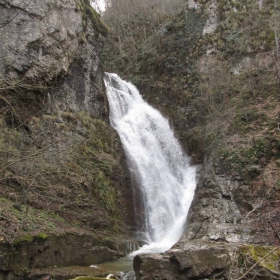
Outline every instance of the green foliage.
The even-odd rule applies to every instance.
[[[100,34],[104,36],[106,36],[108,32],[108,29],[106,25],[101,21],[100,16],[95,10],[96,9],[92,8],[88,0],[78,0],[81,2],[77,4],[77,5],[82,12],[83,13],[83,17],[84,29],[86,30],[88,22],[88,20],[90,20],[98,34]]]
[[[187,16],[182,11],[185,4],[181,1],[133,1],[129,3],[125,0],[114,2],[111,8],[106,11],[104,15],[104,20],[111,28],[111,35],[105,46],[103,53],[102,60],[107,71],[116,72],[129,79],[139,79],[139,75],[152,74],[160,74],[174,72],[176,64],[181,64],[185,56],[189,49],[202,32],[203,24],[196,22],[196,25],[192,24],[193,18],[197,16],[191,12]],[[189,25],[196,28],[190,30]],[[118,18],[114,15],[118,12]],[[182,33],[188,33],[182,36]],[[176,63],[173,63],[174,58]]]
[[[78,223],[81,215],[99,219],[98,213],[92,213],[93,205],[97,205],[97,209],[103,209],[104,213],[111,213],[107,216],[103,217],[105,226],[114,231],[121,230],[122,226],[120,215],[120,210],[116,205],[118,199],[116,187],[122,172],[118,163],[120,146],[117,135],[107,122],[92,118],[85,112],[60,112],[60,114],[46,115],[30,118],[26,124],[33,130],[31,135],[20,127],[8,127],[4,118],[0,118],[0,160],[1,166],[0,171],[1,177],[0,182],[3,194],[10,199],[5,201],[5,206],[2,210],[5,219],[12,221],[19,226],[19,231],[39,231],[37,238],[44,239],[49,232],[56,232],[59,223],[69,227],[63,216],[69,219],[72,224]],[[36,209],[44,209],[47,204],[48,211],[38,210],[35,215]],[[9,238],[13,238],[13,234]]]
[[[45,232],[51,233],[55,233],[60,231],[61,226],[68,226],[68,223],[60,216],[53,213],[42,210],[37,209],[29,205],[21,205],[19,208],[14,202],[7,198],[1,197],[0,216],[6,220],[14,223],[14,231],[7,237],[7,241],[11,242],[15,245],[22,242],[31,242],[34,240],[44,240],[48,237]],[[40,230],[44,230],[44,232],[40,232]],[[4,230],[4,228],[1,229]]]
[[[120,214],[116,205],[116,191],[113,183],[109,178],[118,170],[116,161],[113,156],[116,151],[114,150],[116,138],[112,137],[112,129],[104,121],[90,118],[88,115],[83,112],[79,112],[77,115],[77,119],[81,121],[84,126],[87,127],[87,140],[78,143],[73,148],[73,157],[71,157],[71,165],[68,166],[70,169],[74,162],[74,169],[79,172],[82,177],[84,170],[90,170],[90,172],[87,176],[87,181],[99,199],[111,213],[118,215]]]
[[[232,147],[230,150],[226,148],[221,149],[219,152],[224,162],[228,165],[231,172],[237,171],[240,174],[242,174],[245,180],[250,180],[254,178],[259,175],[261,171],[261,167],[268,163],[272,156],[271,149],[270,141],[265,138],[258,138],[253,141],[248,147],[236,147],[233,151]]]
[[[131,48],[131,44],[124,42],[110,41],[105,48],[104,54],[105,66],[108,71],[114,71],[129,79],[133,80],[149,102],[157,105],[174,123],[188,149],[193,153],[202,155],[232,135],[239,134],[247,137],[250,133],[254,134],[252,127],[261,126],[266,122],[273,130],[277,125],[271,118],[256,108],[259,99],[266,99],[278,95],[277,85],[268,85],[268,81],[277,81],[275,70],[275,60],[269,69],[264,70],[252,53],[268,51],[265,58],[260,57],[260,61],[269,60],[273,52],[275,37],[274,33],[276,12],[272,10],[273,1],[268,1],[260,10],[259,3],[252,1],[243,2],[239,1],[220,2],[218,9],[220,24],[215,32],[200,38],[205,22],[205,17],[194,11],[178,13],[176,19],[164,19],[161,28],[157,30],[157,34],[146,32],[147,36],[137,34],[137,28],[130,25],[136,45],[136,49]],[[271,156],[268,151],[261,152],[257,144],[249,145],[240,156],[227,161],[231,166],[240,164],[239,171],[248,163],[252,168],[246,171],[246,177],[256,176],[259,171],[253,166],[258,165],[263,155],[267,163]],[[211,2],[197,1],[202,3],[202,9],[206,11]],[[213,48],[212,54],[208,57],[203,56],[208,48]],[[245,63],[239,69],[238,63]],[[192,108],[186,113],[186,107]],[[250,56],[243,60],[244,55]],[[123,19],[125,26],[127,20]],[[140,25],[135,17],[135,22]],[[228,149],[233,149],[231,144]],[[235,6],[236,11],[232,11]]]
[[[222,57],[227,57],[230,55],[244,55],[250,53],[250,54],[258,52],[269,51],[275,44],[274,28],[280,28],[279,15],[274,9],[274,2],[270,0],[266,1],[261,8],[259,1],[244,1],[240,0],[238,1],[226,1],[226,3],[220,1],[218,4],[217,12],[220,23],[215,33],[207,35],[200,43],[200,45],[210,44]],[[208,3],[203,3],[202,12],[206,13],[207,9],[209,8],[210,2]],[[202,1],[197,1],[198,3],[202,3]],[[278,19],[275,21],[275,16]]]
[[[154,9],[150,10],[148,16],[152,16],[154,24],[147,21],[149,24],[143,23],[140,19],[146,17],[140,11],[137,16],[133,18],[133,22],[129,24],[130,20],[125,17],[122,20],[123,25],[129,29],[129,33],[120,36],[118,27],[111,29],[111,36],[105,45],[102,58],[106,71],[119,73],[122,77],[132,81],[139,89],[147,101],[161,110],[175,124],[176,128],[185,144],[189,144],[188,137],[185,137],[186,127],[185,122],[192,127],[196,121],[199,109],[193,110],[187,114],[185,108],[195,97],[198,93],[198,79],[196,61],[190,56],[201,36],[206,21],[205,17],[200,15],[194,10],[185,10],[185,3],[167,1],[171,5],[175,5],[176,9],[167,16],[157,17],[156,10],[161,10],[161,6],[155,5]],[[114,19],[110,14],[105,14],[104,19],[109,26]],[[193,148],[198,141],[192,141]],[[195,148],[198,152],[200,144]],[[134,7],[132,4],[131,10],[132,12]],[[130,37],[126,41],[126,35]]]

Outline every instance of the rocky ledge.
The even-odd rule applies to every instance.
[[[148,280],[149,279],[189,279],[205,277],[211,277],[216,279],[218,277],[228,275],[228,266],[230,261],[229,250],[222,244],[218,246],[215,246],[210,243],[196,242],[192,242],[181,248],[173,248],[162,254],[140,255],[135,257],[133,265],[136,275],[136,279]]]
[[[197,279],[244,279],[253,279],[253,277],[258,277],[255,279],[279,279],[280,274],[279,267],[280,247],[244,245],[220,242],[208,242],[195,240],[188,243],[179,243],[167,252],[160,254],[155,254],[139,255],[134,258],[133,266],[135,271],[137,280],[152,280],[156,279],[160,280]]]
[[[134,249],[137,249],[138,245],[135,241],[124,238],[121,240],[120,235],[118,240],[102,240],[99,236],[95,236],[91,233],[74,232],[65,234],[48,236],[43,234],[35,236],[27,235],[16,241],[12,244],[0,242],[0,279],[22,279],[23,276],[27,279],[34,279],[34,275],[41,275],[35,279],[42,277],[42,273],[31,273],[28,268],[38,269],[47,268],[54,268],[64,266],[88,266],[114,260],[124,256]],[[44,275],[49,274],[44,272]]]

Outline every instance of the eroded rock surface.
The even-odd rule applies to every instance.
[[[196,64],[198,68],[186,76],[182,86],[178,86],[179,77],[174,85],[177,100],[185,95],[179,93],[178,89],[186,87],[190,91],[189,100],[184,103],[182,118],[172,118],[179,133],[186,132],[185,136],[195,140],[188,142],[187,149],[194,153],[193,159],[196,163],[196,144],[205,143],[202,148],[203,166],[193,202],[189,212],[185,235],[173,249],[179,249],[182,256],[189,256],[189,250],[196,252],[196,248],[188,249],[188,244],[202,241],[216,249],[220,248],[222,242],[223,249],[227,250],[232,261],[227,264],[231,269],[231,275],[223,274],[215,278],[238,279],[254,264],[256,269],[245,276],[249,279],[279,279],[279,269],[273,277],[274,270],[267,272],[258,262],[260,258],[242,254],[242,243],[246,247],[259,248],[267,253],[266,245],[271,245],[270,250],[276,249],[279,242],[279,166],[280,148],[278,123],[279,119],[279,91],[267,89],[268,72],[264,69],[270,69],[272,74],[276,66],[265,53],[273,53],[275,46],[269,43],[268,34],[272,34],[271,25],[264,25],[277,17],[273,12],[273,1],[267,1],[265,6],[262,1],[248,2],[236,1],[198,1],[188,1],[189,8],[194,9],[197,14],[204,14],[207,18],[201,37],[190,57],[197,57]],[[173,275],[180,275],[178,266],[171,262],[170,251],[162,255],[144,256],[136,257],[135,262],[138,279],[164,279],[164,272],[167,276],[166,279],[172,279]],[[154,92],[161,92],[159,85],[151,94],[156,100],[156,104],[164,104],[164,99],[160,94],[156,95]],[[251,25],[257,33],[248,35],[244,29]],[[272,267],[278,266],[280,256],[275,256]],[[191,86],[196,82],[190,82],[190,76],[199,83],[192,90]],[[184,275],[173,279],[188,279],[193,276]],[[189,127],[193,120],[198,122],[196,128]],[[212,277],[201,275],[194,279],[208,279]],[[246,103],[238,103],[244,100],[241,93],[246,92]],[[238,40],[244,40],[249,43],[237,45]],[[217,106],[209,115],[207,109],[211,110],[213,104]],[[203,109],[203,96],[205,96],[205,109]],[[203,267],[198,258],[196,264]],[[183,119],[181,128],[177,124]],[[156,271],[152,272],[152,266],[156,266]],[[180,112],[177,105],[175,112]],[[241,17],[244,24],[240,24]],[[234,93],[238,87],[238,94]],[[213,103],[210,98],[216,99]],[[240,35],[234,36],[238,31]],[[260,39],[260,33],[264,36]],[[266,92],[265,98],[262,93]],[[195,105],[198,109],[196,113]]]
[[[136,279],[139,280],[166,279],[170,280],[177,279],[199,279],[207,277],[217,279],[223,279],[227,277],[229,268],[230,261],[229,250],[223,244],[216,246],[210,243],[196,242],[190,242],[182,247],[178,246],[162,254],[142,255],[136,256],[134,260],[134,269],[136,273]]]
[[[215,175],[214,173],[212,164],[204,165],[204,169],[196,190],[196,195],[189,213],[187,231],[185,235],[186,239],[200,239],[233,242],[252,242],[254,237],[252,233],[253,229],[247,226],[241,225],[241,221],[245,218],[242,214],[239,203],[235,199],[234,195],[239,186],[239,182],[228,179],[223,175]],[[243,189],[243,195],[246,195],[244,188]],[[244,204],[247,203],[245,199]]]
[[[19,73],[24,72],[27,78],[40,80],[44,79],[48,81],[58,76],[67,73],[70,64],[79,46],[79,35],[83,30],[81,14],[76,9],[76,1],[59,1],[59,4],[54,1],[21,1],[14,0],[10,1],[1,1],[1,39],[7,43],[1,45],[2,50],[1,53],[5,60],[1,70],[5,70],[6,74],[10,77],[17,77]]]
[[[101,241],[88,234],[81,235],[75,234],[68,234],[63,236],[52,236],[45,238],[38,237],[31,241],[22,241],[14,245],[4,244],[0,244],[2,254],[0,260],[0,262],[4,271],[15,270],[21,270],[29,267],[38,268],[45,267],[79,265],[88,265],[114,259],[120,252],[104,247],[105,243],[99,242]],[[121,253],[121,255],[125,254],[125,251]]]
[[[97,117],[104,114],[104,93],[102,93],[102,76],[100,70],[100,56],[106,31],[100,32],[98,24],[103,25],[98,19],[98,15],[88,8],[88,1],[54,1],[50,0],[40,1],[4,1],[0,2],[1,29],[0,34],[1,41],[0,52],[0,72],[6,79],[27,80],[33,85],[49,85],[56,82],[59,90],[53,88],[48,92],[49,96],[45,102],[54,110],[69,110],[74,111],[85,110],[93,116]],[[61,87],[62,78],[67,76],[65,81]],[[33,87],[40,90],[40,87]]]

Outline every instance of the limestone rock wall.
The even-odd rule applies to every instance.
[[[20,270],[19,275],[25,270],[36,267],[75,265],[73,264],[88,265],[92,262],[101,262],[120,256],[117,252],[125,244],[123,235],[129,241],[129,225],[133,226],[133,206],[131,202],[132,195],[124,156],[119,139],[115,131],[109,126],[107,101],[103,81],[103,73],[100,63],[100,54],[106,37],[107,29],[87,0],[37,0],[33,1],[27,0],[0,0],[0,159],[1,163],[0,178],[0,279],[14,279],[13,270]],[[40,235],[48,238],[39,239]]]
[[[17,77],[19,73],[23,73],[31,79],[45,80],[48,81],[52,80],[58,76],[67,73],[70,63],[72,62],[79,45],[79,34],[83,32],[82,15],[76,9],[76,2],[74,1],[40,1],[15,1],[1,1],[1,40],[6,43],[1,45],[1,53],[4,65],[1,65],[1,71],[10,77]]]
[[[103,25],[98,19],[98,15],[88,9],[84,1],[15,1],[1,1],[1,23],[0,38],[2,43],[0,49],[0,72],[7,79],[24,79],[33,84],[48,85],[57,81],[59,90],[53,88],[46,91],[49,100],[45,101],[51,104],[52,109],[74,111],[85,110],[95,117],[103,115],[106,107],[102,90],[102,85],[99,59],[106,31],[100,32],[96,24]],[[62,77],[67,77],[62,86]],[[91,14],[87,16],[89,10]]]

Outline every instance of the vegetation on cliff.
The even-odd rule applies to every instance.
[[[21,130],[21,123],[15,128],[6,126],[7,115],[2,117],[0,150],[1,156],[1,195],[5,197],[1,201],[2,235],[9,239],[16,237],[21,229],[27,232],[38,231],[56,231],[56,227],[61,228],[53,221],[60,217],[63,224],[69,222],[76,227],[82,222],[87,228],[112,227],[116,230],[122,228],[119,210],[116,205],[118,198],[117,189],[115,185],[116,177],[123,176],[122,170],[118,165],[118,150],[120,146],[115,133],[105,121],[91,118],[84,112],[72,113],[63,111],[60,116],[56,115],[42,115],[42,117],[33,117],[24,124],[32,133]],[[15,227],[11,232],[7,226],[11,221]],[[15,111],[20,115],[20,111]]]
[[[224,178],[227,195],[222,192],[220,200],[225,199],[237,206],[242,219],[232,221],[231,230],[239,223],[252,229],[250,238],[256,242],[274,245],[279,243],[280,185],[280,102],[280,74],[279,32],[280,28],[279,3],[273,0],[257,1],[189,1],[192,8],[187,7],[187,0],[170,13],[161,12],[161,6],[149,7],[149,15],[153,18],[151,25],[142,9],[141,3],[128,9],[124,4],[120,13],[122,20],[121,25],[117,26],[110,10],[104,14],[104,20],[109,27],[109,39],[105,45],[103,56],[105,70],[115,72],[136,84],[147,101],[161,110],[169,119],[186,150],[192,157],[194,164],[203,162],[212,168],[213,178],[205,179],[205,188],[213,191],[211,184],[219,184],[215,180],[215,175]],[[194,208],[203,211],[201,204],[205,204],[205,210],[213,202],[210,197],[195,202]],[[196,228],[203,227],[204,219],[208,220],[207,215],[197,213]],[[259,234],[254,236],[254,230]]]
[[[124,162],[122,149],[116,132],[110,127],[106,113],[107,107],[98,58],[107,29],[91,6],[88,1],[71,1],[61,4],[46,0],[40,3],[36,12],[43,16],[33,17],[30,21],[38,21],[30,28],[24,19],[29,17],[34,3],[9,3],[5,1],[0,3],[3,19],[1,14],[0,36],[3,40],[0,56],[0,166],[0,241],[12,243],[23,240],[31,241],[38,236],[68,232],[90,232],[99,236],[100,240],[112,238],[112,234],[123,233],[126,227],[124,221],[130,215],[118,205],[125,203],[125,197],[130,195],[125,183],[126,175],[122,166]],[[13,33],[25,33],[28,28],[28,35],[24,38],[21,47],[14,41]],[[39,32],[37,26],[41,25],[44,20],[44,26],[59,26],[54,37],[51,28],[46,28]],[[72,26],[68,25],[68,14],[65,18],[61,6],[72,16]],[[59,13],[60,17],[53,19],[50,15]],[[54,58],[56,65],[51,64]]]
[[[280,66],[279,39],[280,25],[279,2],[273,0],[255,1],[164,1],[161,6],[158,1],[134,1],[130,7],[127,1],[123,0],[118,8],[118,19],[114,18],[116,8],[114,0],[110,9],[104,13],[103,19],[109,28],[109,36],[103,52],[103,63],[106,71],[115,72],[136,84],[147,101],[153,104],[168,117],[187,152],[190,154],[194,163],[204,163],[208,170],[191,210],[193,229],[207,234],[198,238],[220,241],[234,242],[238,241],[275,245],[279,244],[280,236],[279,216],[280,212],[280,126],[280,77],[279,72]],[[274,279],[279,278],[278,255],[279,247],[271,247],[247,245],[232,256],[232,260],[240,263],[232,264],[232,274],[234,279],[249,279],[255,278]],[[226,218],[227,212],[236,210],[239,214],[232,221]],[[175,9],[167,10],[164,5],[167,2]],[[208,226],[212,229],[203,231]]]

